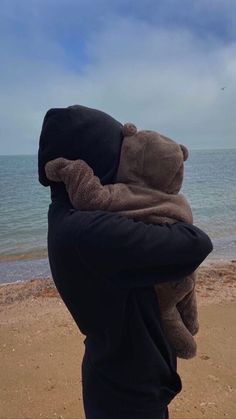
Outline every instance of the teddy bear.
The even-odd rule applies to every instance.
[[[91,167],[83,160],[70,160],[62,158],[58,158],[48,162],[45,166],[46,177],[51,181],[64,183],[73,207],[82,210],[96,210],[113,211],[129,218],[147,223],[162,224],[171,224],[180,221],[189,223],[193,222],[191,207],[183,194],[179,193],[182,185],[184,172],[184,162],[188,157],[188,151],[185,146],[155,131],[147,130],[138,131],[135,125],[127,122],[123,127],[123,139],[118,170],[114,184],[102,185],[99,178],[95,175]],[[199,328],[195,288],[196,278],[196,271],[187,277],[177,281],[172,281],[155,284],[155,289],[160,309],[162,326],[168,340],[179,358],[190,359],[196,355],[197,347],[194,337]]]

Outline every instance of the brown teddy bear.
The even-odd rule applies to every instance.
[[[148,223],[172,223],[181,221],[189,223],[193,222],[191,209],[185,197],[179,193],[182,185],[184,168],[184,162],[188,157],[188,151],[186,147],[154,131],[138,131],[132,123],[124,124],[123,131],[124,137],[122,145],[119,166],[115,184],[102,185],[99,178],[95,176],[92,169],[82,160],[73,161],[62,158],[58,158],[47,163],[45,169],[48,179],[55,182],[64,182],[71,202],[74,207],[81,210],[98,210],[115,211],[122,215]],[[163,327],[170,343],[174,348],[178,357],[188,359],[196,356],[196,343],[193,337],[198,331],[197,307],[195,289],[195,273],[180,281],[171,281],[155,285],[161,313]]]

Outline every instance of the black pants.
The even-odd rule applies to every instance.
[[[134,414],[130,413],[129,416],[124,418],[123,414],[117,416],[117,413],[112,414],[112,417],[110,413],[99,411],[87,403],[84,403],[84,407],[86,418],[87,419],[139,419],[135,412]],[[169,419],[168,408],[166,408],[165,411],[161,412],[156,416],[151,419]],[[147,414],[146,419],[149,419],[149,416]]]
[[[101,395],[101,390],[103,395],[109,393],[109,391],[102,390],[102,382],[97,381],[96,375],[94,375],[92,370],[89,364],[86,360],[86,356],[85,356],[82,363],[82,382],[83,398],[84,408],[86,419],[169,419],[168,409],[167,407],[158,412],[153,413],[149,412],[148,413],[135,411],[128,414],[117,412],[119,406],[114,406],[114,412],[111,407],[107,412],[106,408],[102,409],[97,407],[99,403],[99,392]],[[93,400],[97,400],[95,404]]]

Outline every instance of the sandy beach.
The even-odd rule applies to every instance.
[[[9,284],[0,286],[0,316],[1,338],[0,346],[1,356],[0,419],[25,418],[41,418],[84,419],[81,391],[81,376],[80,369],[83,352],[83,336],[79,331],[57,293],[51,280],[36,279],[22,283]],[[236,382],[235,319],[236,297],[236,261],[208,263],[199,269],[197,288],[200,323],[200,330],[197,336],[198,352],[196,359],[185,361],[179,359],[178,370],[182,379],[183,389],[170,406],[170,419],[219,419],[236,417],[236,403],[235,386]]]

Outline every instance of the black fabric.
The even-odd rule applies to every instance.
[[[98,376],[93,374],[93,370],[90,366],[87,356],[85,356],[82,363],[83,390],[84,409],[86,417],[86,419],[152,419],[169,419],[168,411],[168,407],[156,407],[155,409],[147,411],[139,410],[136,405],[132,408],[125,408],[122,404],[122,400],[119,401],[119,408],[115,405],[111,406],[108,398],[108,402],[106,406],[98,406],[94,405],[93,397],[91,399],[91,392],[89,388],[91,381],[96,380],[96,388],[100,390],[103,385],[103,380],[98,381]]]
[[[208,236],[196,227],[183,223],[177,223],[171,226],[147,225],[115,214],[98,211],[77,211],[73,209],[63,185],[52,185],[52,200],[48,214],[48,244],[49,260],[53,278],[61,296],[81,331],[86,335],[85,344],[85,355],[82,372],[84,402],[94,412],[115,412],[117,418],[154,419],[154,415],[165,410],[170,401],[181,389],[181,381],[176,371],[176,356],[166,340],[162,328],[157,298],[153,286],[158,281],[179,280],[196,269],[212,249],[212,245]],[[111,176],[108,163],[106,161],[96,170],[101,170],[101,177]],[[84,160],[89,161],[91,145],[87,150],[88,155]],[[96,141],[96,148],[100,145],[99,132]],[[105,145],[101,146],[106,160]],[[108,414],[102,419],[112,419]],[[45,154],[45,161],[51,159]],[[50,136],[46,139],[50,142]]]
[[[83,371],[84,390],[94,409],[102,410],[113,409],[125,415],[125,411],[139,411],[137,418],[147,419],[155,409],[165,408],[181,389],[181,382],[176,370],[176,357],[165,338],[162,328],[156,295],[152,285],[159,281],[179,279],[191,272],[198,266],[211,250],[211,243],[206,235],[195,227],[182,223],[177,223],[171,226],[150,226],[120,217],[111,213],[74,211],[68,203],[54,201],[49,208],[49,224],[48,243],[49,259],[53,277],[58,290],[80,329],[85,334],[86,358],[90,362],[85,364]],[[164,257],[164,251],[170,249],[169,256]]]
[[[98,110],[89,108],[79,105],[75,105],[67,108],[60,108],[50,109],[46,114],[43,123],[40,139],[38,156],[39,178],[40,183],[45,186],[54,184],[46,178],[44,167],[48,161],[62,156],[69,159],[74,160],[80,158],[85,160],[93,169],[96,175],[101,179],[102,183],[112,182],[118,166],[121,144],[123,138],[122,129],[122,124],[107,114]]]

